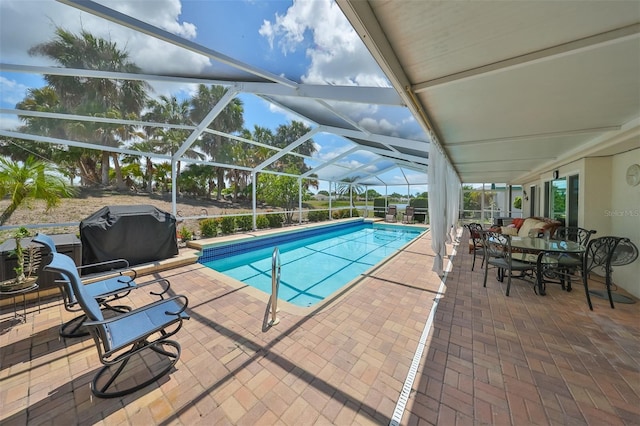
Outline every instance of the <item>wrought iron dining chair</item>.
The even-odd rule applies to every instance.
[[[584,259],[584,253],[546,253],[542,261],[545,265],[544,275],[548,278],[557,279],[563,290],[572,291],[572,277],[577,271],[581,271]],[[586,247],[592,235],[596,234],[596,230],[590,230],[579,227],[566,227],[562,226],[557,228],[554,238],[558,240],[573,241],[585,247]]]
[[[484,267],[485,256],[484,245],[482,238],[482,233],[484,230],[481,224],[477,223],[470,223],[465,225],[469,231],[470,245],[469,247],[470,251],[473,255],[472,266],[471,270],[473,271],[475,266],[476,258],[478,256],[482,256],[481,267]]]
[[[626,237],[605,236],[593,239],[588,243],[584,258],[582,274],[584,288],[589,308],[593,310],[588,284],[590,273],[596,269],[604,273],[604,282],[611,308],[614,309],[614,298],[611,290],[614,285],[612,277],[613,271],[613,266],[620,266],[629,264],[635,261],[638,257],[638,247]]]
[[[484,261],[485,269],[483,286],[486,287],[489,266],[497,269],[499,278],[506,276],[507,280],[506,296],[509,296],[512,278],[526,279],[534,276],[537,264],[514,259],[511,244],[511,236],[491,231],[485,231],[481,233],[483,242],[485,257]],[[514,275],[513,272],[519,272],[519,275]],[[534,285],[536,280],[533,280]]]
[[[180,330],[184,320],[190,318],[185,311],[189,300],[184,296],[178,295],[151,303],[128,312],[117,313],[105,319],[100,305],[87,290],[87,286],[82,283],[74,261],[68,255],[53,252],[51,261],[44,269],[59,273],[63,281],[71,287],[87,319],[84,323],[94,340],[102,364],[104,365],[93,378],[91,388],[94,395],[105,398],[118,397],[134,392],[154,382],[169,372],[177,362],[181,353],[181,348],[178,342],[167,339]],[[142,357],[142,362],[135,362],[127,369],[128,362],[136,355]],[[157,355],[154,359],[146,358],[151,354],[147,348]]]

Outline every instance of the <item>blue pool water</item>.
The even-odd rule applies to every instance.
[[[239,243],[235,242],[222,246],[218,246],[204,249],[200,260],[202,264],[270,294],[271,284],[272,253],[275,246],[279,248],[282,267],[279,294],[279,299],[304,307],[313,306],[341,288],[354,279],[395,252],[427,229],[425,228],[381,225],[361,221],[291,233],[278,234],[274,237],[259,237]]]

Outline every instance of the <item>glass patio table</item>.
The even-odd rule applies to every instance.
[[[585,252],[586,248],[576,242],[568,240],[562,240],[533,237],[514,237],[511,238],[511,247],[519,249],[526,253],[533,254],[537,254],[536,265],[537,263],[536,278],[536,283],[540,295],[546,294],[543,276],[543,270],[545,266],[543,259],[544,255],[549,253],[556,254],[580,254]]]

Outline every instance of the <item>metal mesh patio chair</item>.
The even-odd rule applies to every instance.
[[[385,216],[385,221],[388,222],[395,222],[397,221],[396,216],[397,218],[397,206],[393,205],[389,205]]]
[[[180,330],[184,320],[190,318],[185,311],[188,304],[187,296],[178,295],[157,301],[127,312],[112,312],[112,316],[105,318],[101,306],[87,290],[88,286],[82,283],[76,266],[69,256],[59,253],[53,253],[51,262],[44,269],[59,273],[63,282],[71,287],[87,319],[84,323],[93,338],[103,366],[94,377],[91,384],[92,391],[96,396],[106,398],[123,396],[147,386],[169,372],[179,359],[181,352],[178,342],[167,339]],[[129,364],[136,354],[141,359]],[[151,360],[152,351],[156,356]]]
[[[120,312],[130,311],[130,307],[122,305],[114,305],[114,302],[129,295],[130,291],[136,288],[153,284],[159,284],[160,292],[150,292],[162,299],[170,287],[170,283],[165,279],[150,280],[139,286],[135,281],[137,276],[136,271],[130,268],[127,259],[117,259],[96,264],[75,266],[80,275],[83,269],[98,266],[105,266],[113,270],[87,275],[82,279],[86,292],[94,298],[102,308]],[[89,332],[81,326],[87,317],[83,314],[62,324],[59,333],[61,337],[72,338],[87,336]],[[66,282],[58,283],[63,298],[65,309],[70,312],[82,312],[72,287]],[[53,239],[46,234],[38,233],[32,241],[44,246],[48,252],[43,257],[43,264],[47,264],[48,258],[57,252]]]

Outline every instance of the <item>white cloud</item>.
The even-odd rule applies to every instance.
[[[24,124],[16,115],[12,115],[0,114],[0,129],[12,131],[16,130]]]
[[[267,38],[273,49],[274,42],[284,54],[303,48],[305,37],[311,37],[312,47],[306,47],[306,54],[311,62],[306,74],[301,77],[301,82],[313,84],[355,85],[368,86],[389,87],[389,83],[335,2],[328,0],[295,0],[285,15],[276,15],[274,22],[265,21],[259,33]]]
[[[173,46],[149,36],[138,33],[76,9],[51,0],[1,0],[0,5],[0,22],[2,29],[0,40],[0,49],[4,62],[29,65],[56,65],[50,59],[40,56],[30,56],[27,51],[35,45],[49,41],[53,38],[56,25],[77,34],[84,29],[96,36],[104,38],[116,43],[119,48],[128,52],[130,59],[146,72],[155,73],[195,73],[209,66],[210,62],[208,58]],[[196,35],[196,27],[191,23],[180,21],[181,3],[177,0],[157,0],[153,2],[128,0],[130,1],[104,2],[109,7],[116,8],[137,18],[183,37],[193,39]]]
[[[7,103],[12,105],[16,104],[24,99],[27,93],[28,87],[14,80],[8,79],[0,75],[0,92],[2,95],[2,102],[3,104]]]

